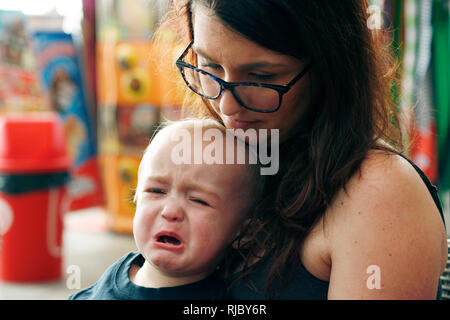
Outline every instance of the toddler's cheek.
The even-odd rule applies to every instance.
[[[223,248],[226,244],[227,239],[225,237],[219,230],[215,229],[210,229],[203,232],[197,232],[195,238],[196,245],[198,249],[198,252],[202,252],[206,256],[213,256],[218,254]]]
[[[136,214],[134,219],[133,222],[133,233],[135,240],[136,244],[139,248],[143,248],[147,245],[150,244],[151,238],[151,227],[150,229],[151,223],[142,215]]]

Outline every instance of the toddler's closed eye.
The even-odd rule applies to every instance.
[[[195,202],[204,206],[210,206],[209,203],[206,202],[206,201],[196,198],[191,198],[191,201]]]
[[[150,189],[146,189],[145,192],[149,193],[158,194],[165,194],[165,191],[163,189],[157,188],[148,188]]]

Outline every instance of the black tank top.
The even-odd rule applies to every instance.
[[[326,300],[328,294],[329,282],[318,279],[307,270],[304,266],[300,264],[295,272],[293,277],[288,284],[282,286],[282,288],[276,291],[277,293],[270,297],[266,295],[266,277],[269,263],[265,263],[256,268],[250,275],[236,283],[231,289],[232,299],[245,300],[264,300],[269,299],[292,300]],[[431,195],[439,211],[445,227],[443,211],[439,198],[437,189],[429,180],[423,171],[409,159],[403,156],[415,169],[423,180]],[[437,297],[440,298],[440,282]]]

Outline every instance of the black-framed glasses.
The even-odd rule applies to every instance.
[[[287,93],[308,71],[312,67],[312,63],[308,64],[299,74],[286,85],[278,85],[262,83],[246,82],[227,82],[211,74],[188,63],[183,60],[192,46],[193,40],[177,60],[176,64],[185,82],[190,89],[197,94],[207,99],[214,100],[219,98],[224,90],[230,90],[234,97],[241,106],[247,109],[255,112],[270,113],[278,111],[281,105],[283,95]]]

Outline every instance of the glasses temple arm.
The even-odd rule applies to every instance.
[[[193,41],[191,41],[187,47],[180,56],[177,60],[178,61],[182,60],[187,54],[189,50],[193,44]]]
[[[306,68],[302,71],[290,82],[285,87],[289,89],[291,87],[303,77],[309,70],[313,65],[313,62],[312,62],[308,64]]]

